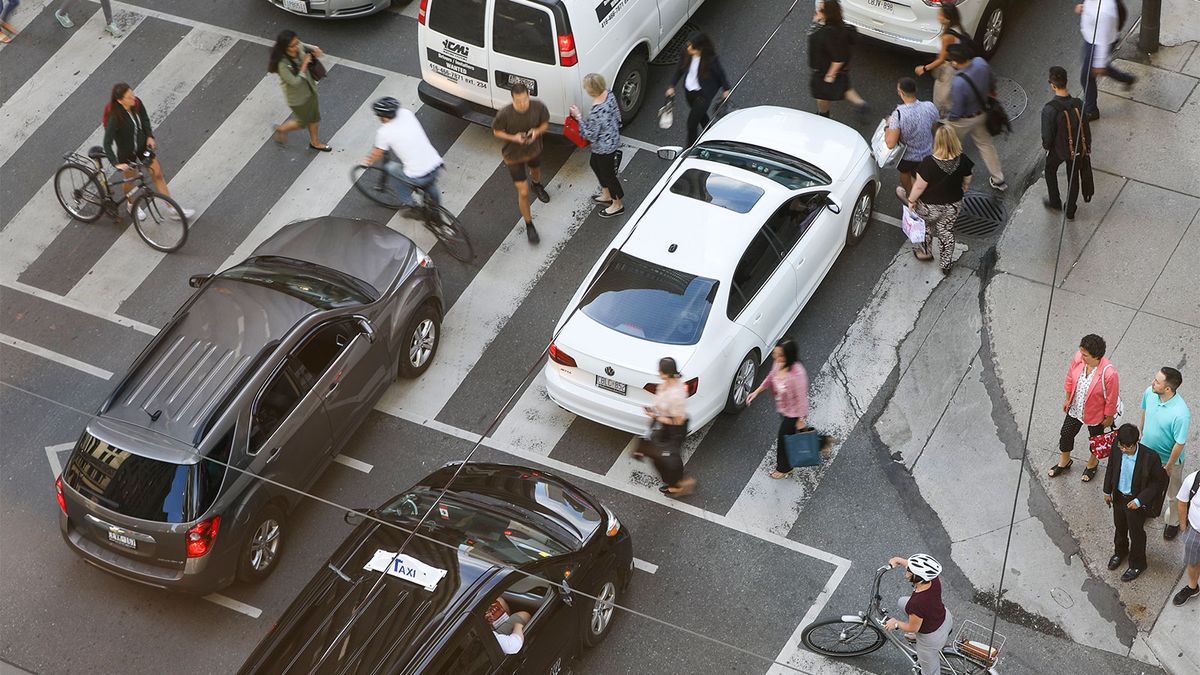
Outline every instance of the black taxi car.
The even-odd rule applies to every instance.
[[[599,644],[608,633],[619,598],[630,582],[633,564],[631,536],[610,510],[589,494],[544,471],[503,464],[468,463],[454,479],[444,497],[433,506],[459,465],[449,464],[379,508],[361,511],[368,514],[299,595],[238,671],[245,674],[324,673],[433,674],[567,673],[582,648]],[[525,627],[524,644],[516,654],[505,655],[484,616],[489,606],[502,595],[512,612],[528,611],[532,618]],[[379,523],[372,517],[411,530],[430,507],[435,509],[411,538],[402,530]],[[348,523],[362,516],[347,514]]]

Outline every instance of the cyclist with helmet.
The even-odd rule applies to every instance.
[[[889,630],[899,629],[912,634],[922,675],[938,675],[940,671],[940,652],[949,639],[952,623],[952,615],[942,602],[940,576],[943,567],[928,554],[914,554],[908,558],[894,557],[889,560],[889,565],[906,567],[905,577],[913,586],[913,594],[898,599],[898,607],[901,615],[907,615],[907,619],[902,621],[897,618],[889,618],[884,625]]]
[[[400,197],[408,206],[414,206],[411,184],[423,188],[436,201],[441,201],[436,186],[436,178],[443,164],[443,160],[431,143],[413,112],[403,108],[398,100],[392,97],[383,97],[373,103],[372,110],[382,123],[376,134],[375,146],[364,161],[365,165],[375,165],[387,152],[391,156],[385,167],[388,172],[398,177]]]

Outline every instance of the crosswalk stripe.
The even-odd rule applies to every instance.
[[[442,340],[438,358],[419,380],[398,382],[385,393],[377,408],[386,411],[402,408],[434,418],[457,389],[544,271],[553,261],[562,246],[578,228],[583,219],[575,213],[579,203],[568,190],[590,173],[587,153],[575,152],[557,173],[548,190],[560,198],[544,205],[535,201],[534,214],[535,222],[540,223],[541,243],[531,247],[526,241],[524,224],[520,220],[454,304],[442,323]]]
[[[177,187],[171,194],[183,207],[196,209],[193,222],[198,221],[207,207],[217,198],[254,154],[247,146],[248,140],[256,146],[267,140],[271,126],[280,122],[285,116],[277,75],[269,74],[263,77],[255,88],[188,161],[177,175],[169,178],[169,185]],[[167,254],[152,250],[140,239],[133,227],[129,226],[101,258],[67,295],[108,311],[116,312],[120,306],[146,279]]]
[[[77,370],[86,374],[105,380],[111,379],[114,373],[94,366],[54,351],[5,334],[0,334],[0,343]]]
[[[164,120],[234,44],[233,40],[220,40],[215,34],[192,31],[135,87],[135,91],[148,107],[147,113],[155,125]],[[6,251],[0,278],[14,280],[31,265],[72,221],[59,204],[55,195],[53,175],[0,233],[0,247]],[[90,147],[102,144],[104,130],[98,126],[90,137],[75,151],[84,155]]]
[[[69,40],[49,58],[33,77],[26,81],[0,109],[0,138],[6,139],[0,146],[0,166],[4,165],[24,142],[39,128],[76,88],[86,81],[123,40],[114,38],[102,39],[97,47],[98,38],[105,36],[102,12],[97,12],[77,28]],[[142,20],[140,15],[135,17],[127,30],[131,33]]]
[[[57,4],[58,0],[24,0],[17,8],[9,18],[7,22],[19,31],[23,31],[44,9],[53,4]]]
[[[496,442],[523,449],[542,456],[548,457],[576,416],[566,411],[553,402],[546,392],[546,383],[544,372],[540,370],[491,436]]]
[[[606,473],[606,477],[615,481],[623,481],[649,488],[657,488],[663,484],[659,478],[653,464],[647,460],[638,460],[633,458],[632,453],[641,442],[641,437],[635,436],[630,441]],[[689,435],[680,449],[680,454],[685,466],[698,448],[714,423],[710,422],[702,428]]]

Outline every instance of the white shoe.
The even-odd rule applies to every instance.
[[[194,209],[182,208],[183,217],[190,221],[191,221],[195,213]],[[175,209],[168,207],[168,216],[176,220],[180,220],[180,214]]]
[[[74,27],[74,24],[68,15],[59,11],[55,11],[54,16],[63,28],[70,29]]]
[[[120,38],[123,36],[123,32],[114,22],[107,25],[105,29],[112,37],[116,38]]]
[[[137,211],[135,216],[134,211],[132,204],[128,205],[128,211],[131,217],[138,221],[144,221],[147,217],[147,213],[145,209],[141,207],[137,207]]]

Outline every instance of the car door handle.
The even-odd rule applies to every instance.
[[[331,383],[324,398],[327,398],[334,393],[334,392],[338,387],[340,381],[335,381]]]
[[[802,258],[795,262],[794,266],[798,268],[805,262],[805,258]]]
[[[267,463],[274,461],[280,453],[281,447],[275,447],[270,450],[267,459]]]

